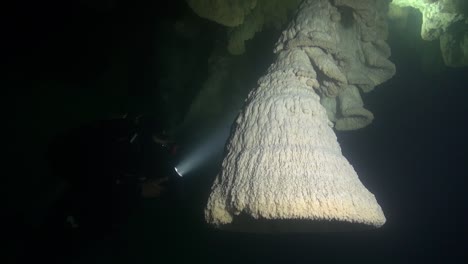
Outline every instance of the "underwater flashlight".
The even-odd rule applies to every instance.
[[[178,172],[180,171],[176,168],[178,167],[174,167],[174,169],[179,176],[182,177],[183,177],[181,172]]]

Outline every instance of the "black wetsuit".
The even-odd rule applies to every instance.
[[[96,122],[64,133],[55,139],[49,151],[50,160],[53,173],[60,179],[66,182],[68,188],[58,205],[59,209],[67,216],[72,216],[80,228],[92,232],[100,232],[105,231],[121,224],[138,202],[140,195],[140,167],[141,153],[137,145],[130,140],[136,131],[132,121],[124,119],[115,119]]]

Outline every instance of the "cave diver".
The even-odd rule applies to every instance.
[[[168,200],[173,195],[173,191],[177,186],[174,168],[174,161],[176,153],[176,145],[167,133],[160,120],[153,116],[143,115],[132,118],[125,115],[120,118],[98,121],[68,132],[53,141],[49,149],[49,157],[52,171],[61,181],[65,187],[57,206],[54,217],[63,223],[57,224],[68,230],[79,230],[93,235],[117,230],[125,226],[132,212],[144,198]]]

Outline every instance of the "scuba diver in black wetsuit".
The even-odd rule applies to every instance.
[[[138,139],[139,149],[141,156],[141,175],[145,176],[144,179],[144,183],[142,186],[142,195],[147,198],[158,197],[165,191],[166,185],[172,182],[177,178],[172,177],[175,175],[174,171],[175,157],[177,153],[177,147],[164,128],[156,118],[151,116],[141,116],[136,119],[136,123],[138,124],[138,132],[133,136]]]
[[[57,205],[55,219],[62,221],[60,225],[69,230],[79,230],[92,235],[104,234],[119,229],[126,224],[133,210],[137,208],[142,198],[156,198],[161,199],[170,195],[175,187],[173,180],[176,178],[174,168],[175,145],[164,132],[164,128],[156,118],[149,116],[142,116],[132,119],[127,117],[96,122],[65,133],[53,142],[49,150],[49,157],[53,173],[61,179],[64,190],[63,194]]]

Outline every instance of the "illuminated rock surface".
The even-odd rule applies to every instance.
[[[346,68],[335,62],[341,53],[337,31],[321,32],[322,28],[334,28],[326,25],[333,22],[335,27],[339,27],[343,18],[339,9],[326,0],[303,1],[295,20],[283,34],[275,50],[278,54],[276,62],[270,66],[266,75],[259,80],[259,86],[250,93],[245,106],[235,122],[227,148],[221,171],[215,181],[205,212],[206,221],[221,228],[243,231],[265,232],[286,231],[329,231],[360,227],[381,227],[385,222],[385,217],[373,194],[363,186],[353,168],[342,154],[326,110],[320,103],[320,96],[332,98],[340,94],[353,99],[345,100],[346,104],[363,105],[356,97],[357,88],[349,83]],[[389,52],[379,36],[369,34],[367,40],[370,58],[375,58],[371,64],[387,69],[394,69],[393,65],[385,59]],[[353,15],[353,8],[361,10],[365,7],[370,11],[375,10],[376,6],[369,4],[375,1],[336,1],[347,15]],[[380,77],[380,82],[391,77],[391,71]],[[356,34],[355,30],[348,30],[349,35]],[[380,44],[377,49],[374,40]],[[374,26],[368,22],[367,27]]]
[[[421,37],[425,40],[436,40],[440,39],[440,48],[445,65],[453,67],[462,67],[468,65],[468,1],[462,0],[440,0],[436,1],[418,0],[393,0],[392,5],[399,7],[412,7],[420,11],[422,15]]]

